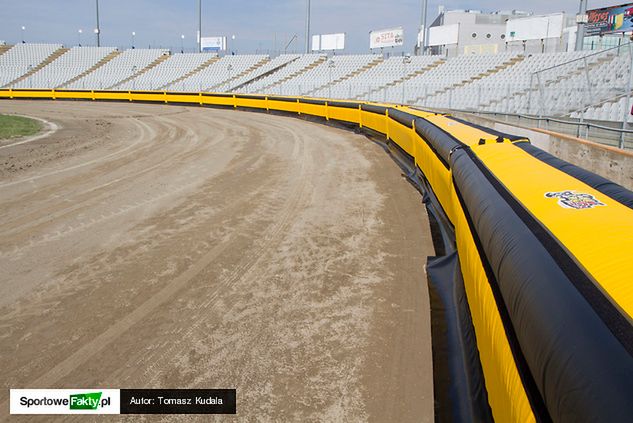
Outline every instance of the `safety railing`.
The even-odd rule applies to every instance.
[[[570,119],[564,119],[552,117],[542,117],[530,115],[498,112],[493,112],[466,110],[452,110],[455,112],[467,113],[475,115],[488,116],[492,116],[509,123],[533,126],[537,128],[549,130],[587,139],[607,145],[617,147],[624,149],[633,149],[633,129],[620,127],[618,122],[614,122],[612,126],[585,121]]]

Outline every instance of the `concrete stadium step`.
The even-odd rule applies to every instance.
[[[114,89],[119,86],[138,77],[138,76],[143,74],[164,61],[171,56],[168,54],[163,54],[147,66],[138,71],[131,76],[107,88],[108,89]]]
[[[96,64],[82,73],[62,84],[55,88],[64,88],[93,72],[107,63],[116,57],[121,54],[121,51],[115,50],[96,63]]]
[[[479,74],[462,83],[457,84],[456,86],[464,86],[468,84],[487,77],[492,75],[501,71],[517,64],[521,62],[525,59],[525,56],[521,55],[514,57],[507,61],[502,63],[487,71]]]
[[[32,68],[26,73],[18,78],[5,85],[5,87],[10,87],[34,74],[46,66],[51,63],[70,50],[71,49],[62,47],[55,51],[50,55],[43,61],[36,66]]]
[[[245,70],[239,74],[227,80],[208,88],[204,91],[213,91],[224,85],[228,84],[232,81],[234,81],[246,75],[267,63],[272,59],[268,58],[264,58],[252,66]]]
[[[184,80],[206,68],[221,59],[217,56],[206,61],[191,71],[180,77],[158,88],[158,90],[163,90],[170,86],[178,83]]]
[[[346,75],[312,90],[307,94],[309,95],[318,91],[322,89],[326,89],[339,83],[365,72],[383,62],[384,62],[384,57],[378,57],[368,64],[363,66],[360,68]]]
[[[0,45],[0,55],[4,54],[6,52],[13,47],[13,45],[9,45],[5,44],[6,45]]]
[[[327,60],[327,56],[323,56],[314,62],[298,71],[282,79],[259,90],[260,92],[264,92],[269,89],[277,86],[282,84],[287,81],[296,77],[314,68]]]
[[[299,57],[296,58],[280,65],[262,74],[236,86],[229,89],[228,91],[230,92],[236,90],[253,83],[278,71],[284,67],[295,61],[299,59]]]
[[[361,99],[372,94],[393,86],[400,83],[407,81],[432,69],[446,62],[446,60],[441,58],[436,61],[420,69],[414,71],[404,76],[377,88],[373,89],[355,97],[354,99]]]

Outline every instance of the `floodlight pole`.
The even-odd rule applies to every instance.
[[[426,51],[427,39],[426,35],[427,33],[427,16],[428,4],[428,0],[423,0],[422,5],[421,27],[422,35],[422,44],[420,47],[421,54],[424,55]]]
[[[97,46],[100,47],[100,29],[99,10],[99,0],[96,0],[96,28]]]
[[[576,37],[576,43],[575,50],[579,51],[583,50],[584,39],[585,33],[585,21],[584,16],[586,15],[587,7],[587,0],[580,0],[580,4],[579,11],[577,28]]]
[[[306,16],[305,33],[305,53],[307,54],[310,52],[309,47],[310,49],[309,43],[310,45],[310,17],[311,1],[307,0]]]
[[[198,52],[202,52],[201,43],[202,34],[201,29],[201,0],[198,0],[198,32],[197,36],[198,40]]]

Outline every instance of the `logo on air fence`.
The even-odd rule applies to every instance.
[[[571,191],[567,190],[568,191],[554,192],[549,192],[545,193],[545,197],[550,198],[558,198],[558,205],[564,208],[575,209],[589,209],[598,206],[605,206],[605,204],[601,202],[592,195],[590,194]]]

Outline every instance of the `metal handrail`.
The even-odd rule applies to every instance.
[[[540,73],[572,63],[578,61],[585,60],[588,58],[598,55],[604,54],[610,51],[627,47],[631,48],[633,44],[632,41],[624,44],[595,52],[579,58],[575,59],[556,65],[536,71],[532,72],[532,74],[536,74]]]
[[[618,101],[626,97],[628,93],[624,92],[626,93],[619,94],[613,97],[593,103],[587,105],[582,108],[573,110],[569,113],[565,113],[566,115],[570,115],[574,113],[578,113],[586,111],[587,109],[597,107],[607,103],[613,103]],[[633,94],[633,92],[630,92],[630,94]]]
[[[451,110],[454,112],[477,114],[483,114],[507,116],[530,120],[552,122],[582,127],[589,127],[618,133],[633,134],[633,129],[627,129],[611,127],[597,124],[585,121],[579,122],[581,121],[576,122],[567,120],[563,120],[552,117],[541,117],[529,115],[508,113],[483,111],[463,110]]]
[[[457,112],[458,113],[463,113],[485,115],[494,115],[514,117],[521,119],[540,121],[554,122],[564,124],[581,127],[589,127],[618,133],[633,134],[633,129],[627,129],[611,127],[592,123],[587,121],[579,122],[558,119],[551,117],[537,117],[539,116],[511,113],[459,109],[435,109],[433,110],[416,106],[409,105],[408,107],[418,110],[431,113],[435,113],[439,111],[448,114]]]

